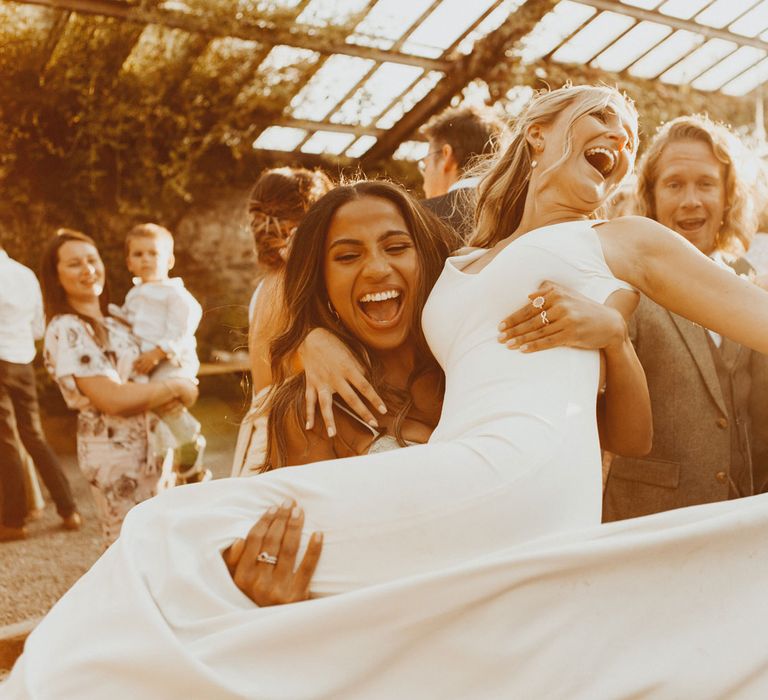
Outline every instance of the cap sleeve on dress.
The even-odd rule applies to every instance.
[[[45,364],[48,371],[56,381],[74,385],[72,377],[106,376],[119,381],[116,369],[86,327],[83,321],[72,315],[60,315],[52,320],[46,331],[44,349]]]
[[[637,291],[633,286],[626,282],[615,277],[606,275],[593,277],[587,284],[584,292],[586,296],[599,303],[605,303],[612,293],[618,290],[623,289],[631,291]]]

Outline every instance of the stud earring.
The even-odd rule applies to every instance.
[[[531,169],[532,169],[536,168],[538,164],[537,160],[533,159],[531,162]]]

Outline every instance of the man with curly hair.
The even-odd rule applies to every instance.
[[[628,329],[647,377],[653,412],[654,441],[651,453],[642,459],[616,457],[612,463],[604,498],[604,520],[617,520],[692,505],[751,495],[765,491],[768,463],[768,358],[668,311],[643,296]],[[740,170],[744,159],[739,154],[740,144],[727,128],[702,115],[682,116],[663,125],[652,140],[638,168],[638,211],[676,231],[709,257],[738,274],[749,274],[749,265],[740,255],[748,246],[757,226],[749,189]]]

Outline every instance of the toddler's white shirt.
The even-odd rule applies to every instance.
[[[134,286],[127,294],[122,308],[114,309],[131,325],[133,333],[140,342],[142,352],[147,352],[159,346],[166,354],[171,362],[187,369],[194,367],[195,375],[199,364],[196,352],[195,333],[202,317],[202,307],[185,287],[181,278],[177,277],[157,282],[142,282],[140,278],[134,278]]]

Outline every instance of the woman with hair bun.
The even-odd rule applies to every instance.
[[[281,287],[282,274],[296,228],[311,205],[332,188],[332,182],[323,171],[289,167],[263,170],[250,192],[247,206],[249,221],[258,263],[263,275],[249,303],[249,350],[252,385],[251,407],[241,422],[233,457],[231,476],[247,475],[250,471],[250,466],[262,462],[266,441],[266,418],[259,415],[259,407],[272,382],[269,355],[269,344],[282,330],[286,322]]]

